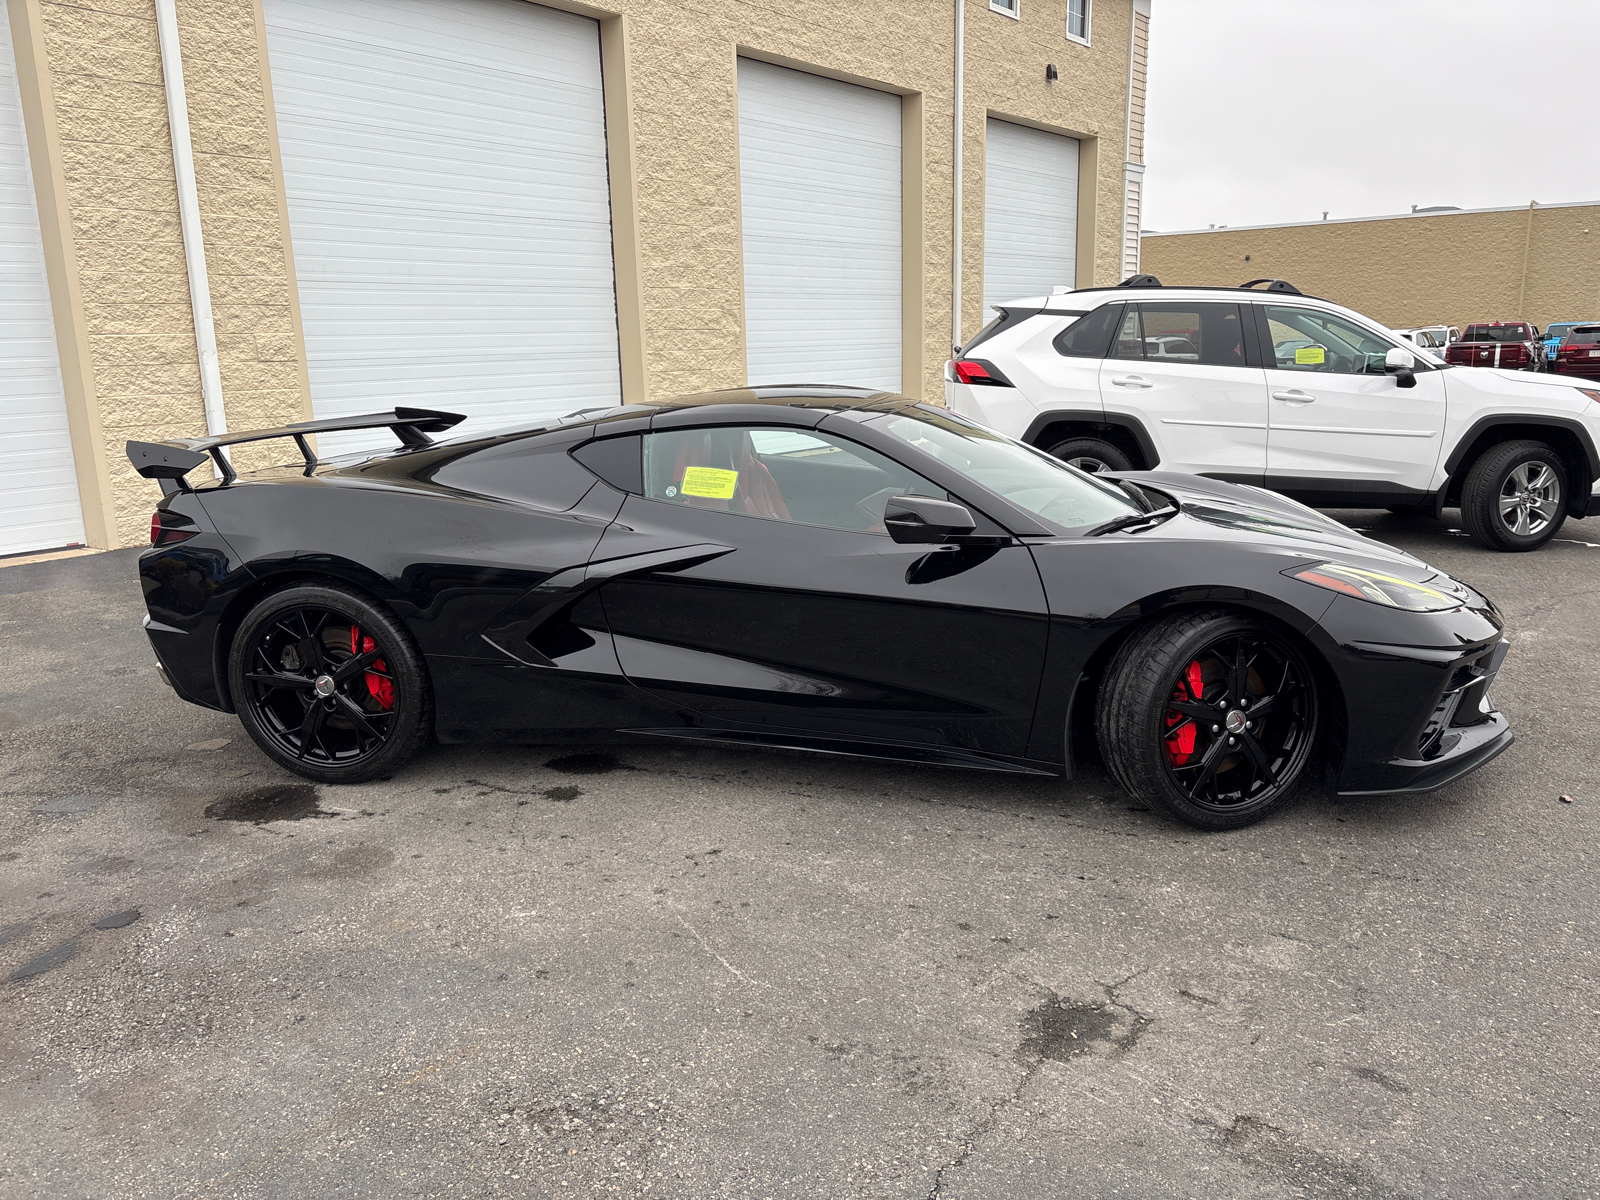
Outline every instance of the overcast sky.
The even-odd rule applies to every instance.
[[[1408,213],[1413,205],[1501,206],[1600,200],[1600,135],[1593,129],[1600,106],[1600,0],[1153,0],[1147,122],[1145,228],[1163,231],[1318,219]]]

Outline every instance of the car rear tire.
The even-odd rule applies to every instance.
[[[1261,820],[1288,800],[1309,762],[1317,735],[1318,707],[1314,675],[1306,656],[1286,634],[1242,614],[1209,609],[1159,620],[1130,638],[1114,657],[1101,686],[1096,731],[1104,760],[1116,781],[1133,796],[1185,824],[1211,831],[1238,828]]]
[[[1096,438],[1072,438],[1050,447],[1046,452],[1089,474],[1097,474],[1109,471],[1128,471],[1134,469],[1131,461],[1124,452],[1110,442]]]
[[[1568,482],[1563,459],[1547,444],[1530,440],[1515,440],[1494,445],[1480,455],[1469,470],[1461,491],[1461,515],[1467,533],[1479,544],[1497,551],[1516,552],[1538,549],[1556,535],[1567,516]]]
[[[321,783],[355,783],[392,772],[420,749],[432,727],[432,692],[423,658],[405,629],[391,614],[360,594],[335,585],[302,585],[268,595],[247,614],[235,637],[229,654],[229,681],[235,709],[247,732],[263,752],[290,771]]]

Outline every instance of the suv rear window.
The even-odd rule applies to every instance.
[[[1478,325],[1468,326],[1461,340],[1471,342],[1518,342],[1528,340],[1531,335],[1527,325]]]
[[[1064,356],[1098,358],[1105,358],[1124,306],[1113,302],[1093,310],[1063,330],[1054,340],[1055,349]]]
[[[1590,345],[1600,343],[1600,326],[1587,326],[1571,330],[1565,339],[1565,345]]]

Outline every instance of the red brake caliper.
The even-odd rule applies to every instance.
[[[385,661],[380,657],[371,664],[373,669],[366,672],[365,679],[369,692],[385,710],[392,709],[394,700],[392,681],[373,672],[387,670]],[[370,637],[364,637],[356,626],[351,626],[351,654],[356,655],[373,651],[376,647],[375,640]]]
[[[1185,765],[1194,753],[1198,726],[1190,719],[1187,725],[1163,741],[1171,765],[1175,767]],[[1198,661],[1192,661],[1186,670],[1184,679],[1177,684],[1172,697],[1174,701],[1191,702],[1201,700],[1203,693],[1202,667]],[[1185,715],[1169,708],[1166,717],[1166,725],[1170,729],[1186,720]]]

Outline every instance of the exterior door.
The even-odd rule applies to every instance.
[[[1413,388],[1400,388],[1395,377],[1384,372],[1386,351],[1400,344],[1336,315],[1295,305],[1263,305],[1259,311],[1274,364],[1266,371],[1271,399],[1268,456],[1268,486],[1336,504],[1341,494],[1406,496],[1427,494],[1439,459],[1446,408],[1444,375],[1419,361]]]
[[[709,556],[699,563],[610,580],[599,591],[622,669],[636,684],[693,714],[697,724],[950,747],[1018,757],[1025,751],[1042,672],[1048,618],[1042,584],[1025,546],[964,552],[895,544],[882,529],[883,504],[895,494],[948,494],[883,455],[834,435],[792,428],[724,428],[657,431],[646,436],[645,497],[631,496],[595,554],[597,559],[683,546]]]
[[[986,122],[984,222],[984,321],[995,317],[995,305],[1020,298],[1050,293],[1055,286],[1070,288],[1076,286],[1077,200],[1079,177],[1080,143],[1075,139],[990,118]]]
[[[0,355],[0,556],[83,544],[84,528],[41,242],[5,3],[0,0],[0,309],[6,327]]]
[[[896,95],[742,58],[737,65],[740,182],[748,381],[754,384],[806,381],[900,390],[902,371],[902,262],[901,98]]]
[[[468,414],[458,434],[622,402],[598,22],[519,0],[264,0],[264,13],[314,411],[322,419],[408,404]],[[392,443],[383,430],[321,434],[318,449],[329,455]]]
[[[1107,414],[1124,414],[1137,418],[1155,441],[1161,468],[1260,485],[1266,469],[1268,416],[1264,369],[1247,364],[1241,305],[1229,303],[1177,302],[1128,304],[1109,355],[1101,364],[1100,391]]]

